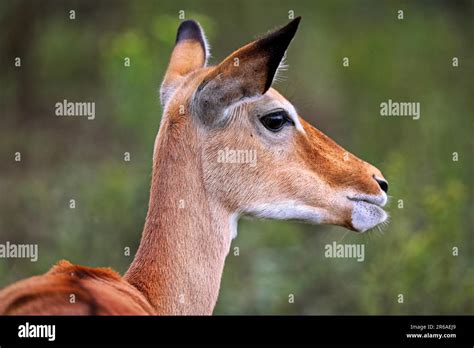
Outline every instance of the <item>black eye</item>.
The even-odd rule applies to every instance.
[[[289,118],[286,112],[282,111],[278,111],[265,115],[260,118],[261,123],[269,130],[273,132],[277,132],[279,131],[285,126],[292,123],[292,122]]]

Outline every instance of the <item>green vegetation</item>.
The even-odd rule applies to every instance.
[[[474,314],[473,171],[473,133],[474,89],[473,2],[467,1],[290,1],[164,1],[4,1],[0,3],[0,54],[0,113],[0,243],[39,243],[39,261],[0,259],[0,286],[47,271],[59,258],[90,266],[110,266],[123,273],[129,265],[137,248],[147,209],[153,145],[161,117],[158,91],[180,21],[177,11],[184,10],[186,17],[201,21],[212,47],[212,65],[249,40],[287,22],[289,9],[304,18],[286,58],[290,66],[284,81],[275,86],[297,106],[300,114],[347,149],[381,169],[390,183],[390,225],[361,235],[336,227],[270,221],[242,220],[226,264],[216,314]],[[64,99],[96,102],[96,120],[54,117],[54,104]],[[417,121],[404,117],[380,117],[379,103],[389,100],[421,102],[421,118]],[[324,245],[331,242],[365,243],[365,260],[324,258]],[[12,64],[18,55],[23,60],[20,70]],[[22,153],[22,162],[13,161],[17,150]],[[124,151],[131,154],[131,162],[123,162]],[[459,67],[452,67],[452,57],[459,57]],[[76,199],[76,209],[69,209],[69,199]],[[69,20],[70,9],[76,10],[76,20]],[[404,10],[404,20],[397,19],[397,10]],[[343,57],[349,57],[350,66],[342,67]],[[130,57],[130,67],[124,67],[124,57]],[[132,249],[130,257],[123,254],[126,246]],[[459,256],[453,256],[453,247],[459,248]],[[404,303],[398,303],[398,295],[403,293]],[[458,152],[459,161],[453,161],[453,152]],[[294,303],[289,303],[289,294],[294,294]],[[233,255],[236,246],[240,256]]]

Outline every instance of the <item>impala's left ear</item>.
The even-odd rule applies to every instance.
[[[199,24],[192,20],[187,20],[182,22],[178,29],[177,34],[176,41],[160,91],[160,97],[162,105],[165,105],[169,97],[178,84],[181,79],[192,71],[205,66],[208,58],[208,45],[203,31]]]
[[[203,123],[208,125],[217,123],[224,118],[226,109],[234,104],[247,99],[263,95],[271,87],[274,77],[287,49],[297,30],[301,18],[298,17],[280,29],[244,46],[230,55],[206,76],[194,94],[193,103],[196,113],[201,119]]]

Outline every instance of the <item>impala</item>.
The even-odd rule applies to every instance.
[[[237,231],[237,220],[243,215],[274,219],[294,219],[317,224],[335,224],[360,232],[373,228],[388,218],[382,207],[386,204],[388,184],[378,169],[349,153],[300,117],[293,105],[271,86],[284,55],[299,25],[299,17],[284,27],[242,47],[215,66],[207,66],[208,46],[201,28],[195,21],[183,21],[178,30],[176,41],[161,88],[160,97],[164,112],[154,148],[149,207],[139,248],[129,269],[123,277],[109,268],[90,268],[61,261],[45,274],[20,281],[4,289],[0,294],[0,314],[97,314],[101,315],[130,314],[212,314],[217,299],[225,260]],[[219,154],[229,150],[255,153],[255,166],[245,161],[219,160]]]

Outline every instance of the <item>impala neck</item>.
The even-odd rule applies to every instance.
[[[231,215],[222,207],[208,199],[202,179],[202,172],[196,133],[187,122],[170,122],[165,119],[162,123],[155,147],[154,164],[148,212],[140,245],[134,260],[124,278],[141,291],[147,298],[158,314],[211,314],[217,300],[225,258],[229,250],[231,238],[230,225]]]

